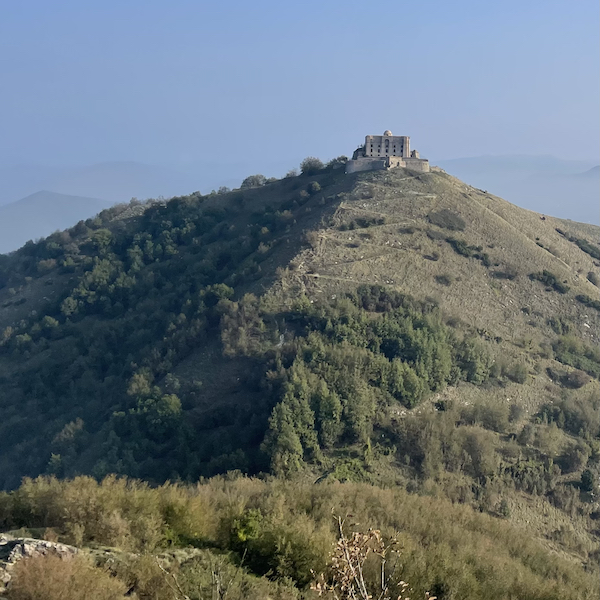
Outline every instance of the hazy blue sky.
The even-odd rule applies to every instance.
[[[397,134],[407,134],[423,155],[438,158],[511,153],[550,154],[585,159],[597,159],[600,97],[598,40],[599,8],[597,0],[506,0],[491,3],[480,0],[361,1],[345,0],[231,0],[224,2],[169,0],[21,0],[3,2],[0,23],[0,159],[54,164],[122,160],[167,164],[234,161],[268,165],[291,164],[309,154],[327,158],[352,151],[367,133],[379,133],[388,127]]]

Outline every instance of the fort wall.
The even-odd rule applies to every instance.
[[[346,173],[352,173],[361,171],[384,170],[395,168],[408,168],[423,172],[430,172],[429,160],[420,158],[420,154],[415,150],[410,151],[410,138],[406,136],[393,136],[390,130],[386,130],[382,136],[366,135],[365,144],[359,147],[353,154],[353,158],[346,163]]]
[[[386,158],[372,158],[365,157],[355,160],[349,160],[346,164],[346,173],[352,173],[361,171],[380,170],[388,169]]]

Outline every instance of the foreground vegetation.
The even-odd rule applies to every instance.
[[[426,591],[441,598],[501,598],[562,599],[592,597],[598,593],[597,574],[546,550],[536,542],[522,536],[507,523],[439,498],[410,494],[401,489],[381,489],[364,484],[338,483],[315,485],[294,481],[264,481],[242,478],[217,478],[194,486],[166,485],[153,489],[139,482],[109,478],[101,482],[82,477],[67,482],[48,477],[25,481],[19,489],[0,496],[0,525],[3,529],[20,527],[35,528],[47,537],[93,548],[109,546],[114,550],[92,552],[95,562],[122,582],[120,593],[129,590],[139,598],[174,599],[173,581],[160,567],[173,574],[184,593],[194,599],[209,598],[215,573],[225,584],[233,578],[229,598],[289,598],[312,597],[309,588],[317,573],[328,573],[328,561],[337,538],[337,524],[333,514],[354,515],[348,518],[349,531],[367,531],[369,526],[380,529],[384,540],[395,539],[399,553],[395,570],[389,565],[394,581],[410,581],[413,598],[424,597]],[[74,565],[53,563],[54,574],[47,589],[53,589],[61,571],[69,582]],[[19,585],[23,585],[44,567],[24,566]],[[367,581],[379,578],[378,568],[366,571]],[[100,585],[96,596],[91,590],[87,599],[121,596],[102,596]],[[14,598],[28,598],[15,586]]]

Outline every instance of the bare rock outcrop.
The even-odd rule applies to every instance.
[[[31,538],[15,538],[4,534],[0,534],[0,595],[5,591],[12,577],[12,570],[21,558],[40,556],[51,554],[67,559],[72,557],[80,551],[75,547],[60,543]]]

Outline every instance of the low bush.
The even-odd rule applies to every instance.
[[[554,356],[558,361],[575,368],[584,371],[593,377],[600,379],[600,350],[596,347],[589,347],[576,337],[569,335],[565,335],[558,338],[553,344]]]
[[[564,282],[559,281],[555,275],[549,271],[543,270],[543,271],[529,274],[529,276],[532,281],[536,280],[541,282],[551,288],[555,291],[562,294],[566,294],[571,288]]]
[[[94,478],[81,476],[69,481],[59,481],[50,477],[40,477],[34,480],[25,478],[19,489],[10,495],[0,496],[0,527],[4,529],[15,529],[24,526],[30,527],[53,528],[68,542],[78,545],[91,542],[138,551],[149,551],[172,544],[191,543],[203,539],[211,529],[209,508],[200,497],[191,496],[176,485],[166,485],[154,489],[143,483],[109,476],[99,483]]]
[[[502,371],[502,374],[512,381],[516,383],[523,384],[527,382],[528,378],[528,370],[526,366],[521,363],[515,363],[511,365],[504,367]]]
[[[586,295],[577,295],[576,300],[582,304],[583,304],[600,312],[600,300],[595,300],[590,297]]]
[[[600,259],[600,248],[596,245],[583,238],[579,238],[575,236],[562,232],[558,232],[563,234],[570,241],[576,244],[580,249],[596,259]]]
[[[515,280],[518,274],[516,270],[508,268],[503,270],[498,270],[491,272],[491,276],[496,279],[507,280]]]
[[[458,239],[449,236],[446,240],[457,254],[470,258],[474,258],[480,260],[484,266],[488,267],[492,265],[489,255],[485,252],[483,252],[483,246],[471,246],[466,243],[466,241]]]
[[[108,572],[93,565],[90,560],[83,557],[63,558],[53,555],[22,558],[14,569],[7,600],[113,600],[124,599],[128,589],[124,582],[111,576]]]
[[[509,424],[509,406],[502,404],[489,402],[484,404],[478,404],[464,408],[461,412],[461,417],[466,424],[473,425],[480,425],[489,430],[501,433],[507,431]]]
[[[310,195],[313,195],[317,193],[321,190],[321,187],[319,183],[315,181],[312,182],[307,185],[307,190]]]
[[[441,274],[443,275],[438,275],[434,278],[436,282],[437,283],[441,285],[448,286],[452,285],[452,279],[449,275]]]
[[[177,581],[182,591],[178,597],[202,598],[215,597],[217,580],[232,600],[256,600],[269,597],[285,600],[297,599],[308,592],[299,588],[312,581],[312,571],[323,572],[333,549],[336,524],[331,513],[349,515],[361,530],[378,529],[387,541],[396,534],[402,552],[395,576],[411,583],[413,599],[430,591],[463,600],[486,598],[543,598],[547,600],[570,600],[598,596],[597,570],[585,571],[580,565],[547,550],[532,537],[525,537],[508,523],[440,498],[410,494],[396,486],[388,490],[357,483],[313,485],[302,482],[219,477],[194,486],[174,486],[184,503],[198,497],[211,509],[210,523],[217,526],[205,540],[214,551],[199,550],[172,567],[175,578],[161,571],[156,559],[148,555],[128,556],[126,565],[106,563],[102,570],[79,559],[68,561],[47,558],[21,562],[9,600],[114,600],[128,594],[141,600],[174,600]],[[30,483],[27,494],[18,490],[0,497],[4,521],[18,518],[27,525],[39,519],[39,513],[26,513],[23,504],[9,503],[19,514],[6,514],[5,498],[28,496],[29,509],[45,506],[46,513],[60,515],[62,507],[71,505],[83,530],[94,530],[96,515],[110,511],[112,499],[99,485],[73,503],[74,490],[82,481],[45,479]],[[449,445],[439,446],[439,431],[432,428],[431,416],[422,415],[411,430],[419,441],[421,451],[438,446],[448,459],[454,456],[458,467],[485,479],[499,472],[494,443],[497,434],[470,426]],[[524,463],[520,468],[524,485],[541,486],[553,474],[542,465]],[[137,506],[143,485],[129,480],[118,495],[134,496],[120,502]],[[368,586],[378,582],[381,570],[365,570]],[[145,492],[144,501],[159,505],[160,490]],[[270,580],[253,577],[247,571],[266,574]],[[161,560],[164,569],[171,571],[170,562]],[[245,554],[242,570],[236,566]]]
[[[579,436],[589,440],[600,434],[600,401],[592,398],[586,399],[580,399],[567,397],[567,398],[551,404],[545,404],[541,409],[539,415],[541,419],[550,423],[554,423],[560,428],[575,436]]]
[[[464,231],[466,224],[464,220],[458,214],[446,209],[442,209],[442,210],[428,214],[428,218],[431,223],[439,227],[453,231]]]
[[[570,332],[571,326],[567,319],[560,317],[552,317],[547,320],[547,323],[556,334],[561,335],[566,335]]]

